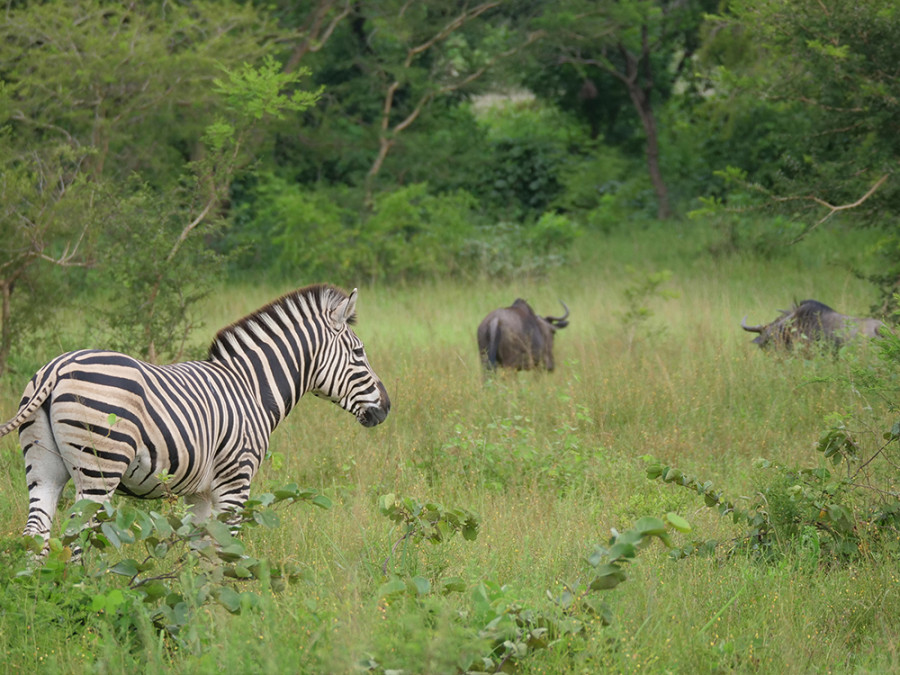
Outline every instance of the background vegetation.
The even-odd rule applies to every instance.
[[[376,430],[361,430],[336,408],[306,400],[276,433],[239,541],[211,531],[233,559],[187,553],[197,533],[181,528],[178,504],[124,502],[108,514],[83,567],[66,566],[63,540],[46,568],[26,573],[19,531],[27,509],[20,453],[13,438],[3,439],[0,646],[8,669],[55,672],[118,671],[486,672],[885,671],[896,668],[896,366],[899,350],[892,340],[832,357],[769,358],[747,343],[739,318],[761,324],[793,301],[813,297],[848,313],[893,319],[898,271],[898,10],[892,2],[668,2],[376,1],[115,3],[7,2],[0,28],[0,413],[11,416],[25,382],[40,365],[67,348],[109,345],[161,363],[201,355],[215,330],[292,288],[321,280],[361,289],[360,332],[396,406],[387,422]],[[572,308],[572,324],[558,336],[557,373],[481,378],[473,333],[484,313],[524,296],[541,312],[556,312],[560,298]]]

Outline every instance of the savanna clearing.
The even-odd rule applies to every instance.
[[[815,298],[845,313],[865,315],[875,290],[848,270],[848,255],[863,249],[864,232],[829,231],[768,259],[737,255],[712,256],[706,245],[710,237],[669,225],[580,239],[578,261],[539,280],[360,287],[358,333],[394,404],[388,420],[366,430],[338,408],[309,396],[273,435],[270,455],[253,485],[254,496],[294,483],[324,497],[322,510],[305,501],[275,503],[278,523],[261,517],[267,527],[245,527],[239,538],[246,554],[294,570],[292,581],[279,591],[267,579],[217,580],[237,593],[215,603],[193,593],[204,566],[180,567],[181,614],[162,622],[129,590],[129,574],[87,575],[74,586],[63,567],[16,578],[26,559],[19,537],[28,505],[21,456],[15,437],[0,442],[0,511],[4,596],[0,603],[0,662],[5,672],[451,673],[502,668],[522,673],[671,672],[888,672],[900,666],[900,573],[896,532],[865,527],[866,502],[897,490],[893,446],[883,437],[894,425],[893,401],[859,382],[867,366],[879,362],[873,349],[850,350],[839,357],[786,358],[760,352],[738,324],[767,322],[795,300]],[[561,299],[571,308],[571,324],[556,337],[555,373],[506,373],[485,382],[475,346],[475,328],[485,313],[525,297],[539,314],[558,313]],[[610,589],[582,592],[597,572],[588,560],[598,547],[647,517],[665,520],[670,513],[688,521],[691,532],[666,527],[672,550],[691,550],[693,543],[719,542],[676,559],[654,536],[620,567],[627,578]],[[837,511],[817,521],[802,510],[815,501],[788,468],[828,469],[837,478],[886,447],[871,465],[870,486],[842,499],[853,525],[841,538]],[[706,506],[696,489],[647,477],[648,455],[721,492],[740,510],[761,502],[772,524],[765,547],[756,546],[747,521]],[[193,333],[198,345],[208,342],[217,330],[291,288],[247,284],[220,289],[203,308],[205,327]],[[449,525],[437,542],[410,532],[399,511],[406,505],[436,504],[433,513],[477,513],[477,536],[464,537]],[[2,417],[9,418],[32,371],[63,350],[86,346],[77,340],[90,316],[72,316],[71,344],[35,344],[32,363],[20,363],[2,381]],[[852,438],[860,458],[849,464],[826,461],[816,442],[840,423]],[[142,543],[87,552],[95,560],[144,559]],[[118,500],[117,504],[163,513],[178,513],[177,503]],[[175,554],[159,557],[150,576],[177,566]],[[297,286],[327,279],[297,279]]]

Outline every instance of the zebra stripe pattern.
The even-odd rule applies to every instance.
[[[156,366],[113,351],[83,350],[62,354],[39,370],[27,385],[15,418],[0,426],[0,438],[18,428],[23,451],[30,503],[24,536],[38,535],[47,541],[61,492],[70,478],[75,484],[76,498],[104,502],[115,492],[142,498],[156,498],[169,493],[185,496],[197,520],[243,507],[273,431],[307,391],[332,401],[354,415],[367,428],[383,422],[390,410],[390,399],[381,381],[369,365],[362,342],[353,331],[357,291],[348,294],[330,285],[313,285],[288,294],[218,332],[205,360]]]

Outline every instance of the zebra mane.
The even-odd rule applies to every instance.
[[[219,346],[226,344],[229,336],[239,332],[253,332],[248,329],[255,325],[266,322],[267,318],[286,314],[290,316],[289,306],[297,307],[302,313],[305,308],[312,307],[316,313],[325,313],[336,309],[340,303],[349,296],[346,292],[330,284],[313,284],[300,289],[289,292],[248,315],[219,330],[209,348],[208,357],[212,357]],[[347,320],[348,324],[355,325],[357,317],[355,311]]]

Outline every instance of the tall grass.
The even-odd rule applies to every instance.
[[[893,423],[885,406],[840,382],[858,360],[781,358],[762,353],[738,325],[745,313],[753,324],[770,320],[791,301],[813,297],[848,313],[865,314],[875,292],[845,266],[864,244],[841,231],[824,233],[777,258],[712,257],[706,253],[707,232],[653,228],[579,242],[579,260],[545,278],[503,282],[438,282],[417,286],[360,288],[358,331],[393,400],[392,414],[382,426],[365,430],[343,411],[318,399],[304,400],[271,439],[275,461],[265,463],[253,487],[256,494],[292,481],[322,490],[335,500],[332,510],[285,509],[279,529],[247,531],[243,539],[255,556],[294,560],[306,570],[304,581],[277,595],[266,595],[263,609],[237,616],[209,608],[196,616],[196,650],[178,650],[158,635],[129,643],[111,632],[86,632],[66,620],[64,607],[55,621],[39,597],[20,612],[0,614],[0,659],[9,671],[116,672],[137,666],[146,672],[353,672],[365,659],[374,670],[399,669],[407,673],[452,673],[488,649],[470,629],[471,607],[466,595],[385,601],[377,597],[386,566],[429,577],[460,576],[469,586],[486,579],[507,586],[508,599],[539,610],[548,606],[547,592],[587,576],[584,558],[615,529],[624,530],[640,517],[676,512],[690,520],[697,538],[727,540],[741,529],[710,511],[686,491],[645,479],[642,455],[650,454],[714,483],[735,497],[751,493],[761,480],[753,461],[762,456],[786,465],[818,465],[813,446],[832,411],[851,412],[871,428],[870,443]],[[520,672],[884,672],[898,667],[900,575],[889,545],[849,565],[829,566],[806,551],[766,564],[744,556],[693,557],[674,563],[661,547],[645,549],[628,570],[628,581],[606,594],[614,619],[520,661]],[[571,325],[557,334],[555,373],[505,373],[486,381],[480,373],[474,330],[486,312],[522,296],[541,314],[559,314],[561,299],[571,308]],[[483,523],[477,540],[415,545],[392,551],[399,534],[377,509],[377,497],[388,492],[478,511]],[[28,511],[25,481],[16,441],[7,437],[0,446],[0,518],[4,540],[15,539]],[[243,287],[223,289],[205,308],[205,343],[221,327],[290,289]],[[628,322],[625,290],[664,268],[673,273],[663,288],[675,297],[646,296],[647,316]],[[26,378],[2,383],[4,417],[11,416]]]

